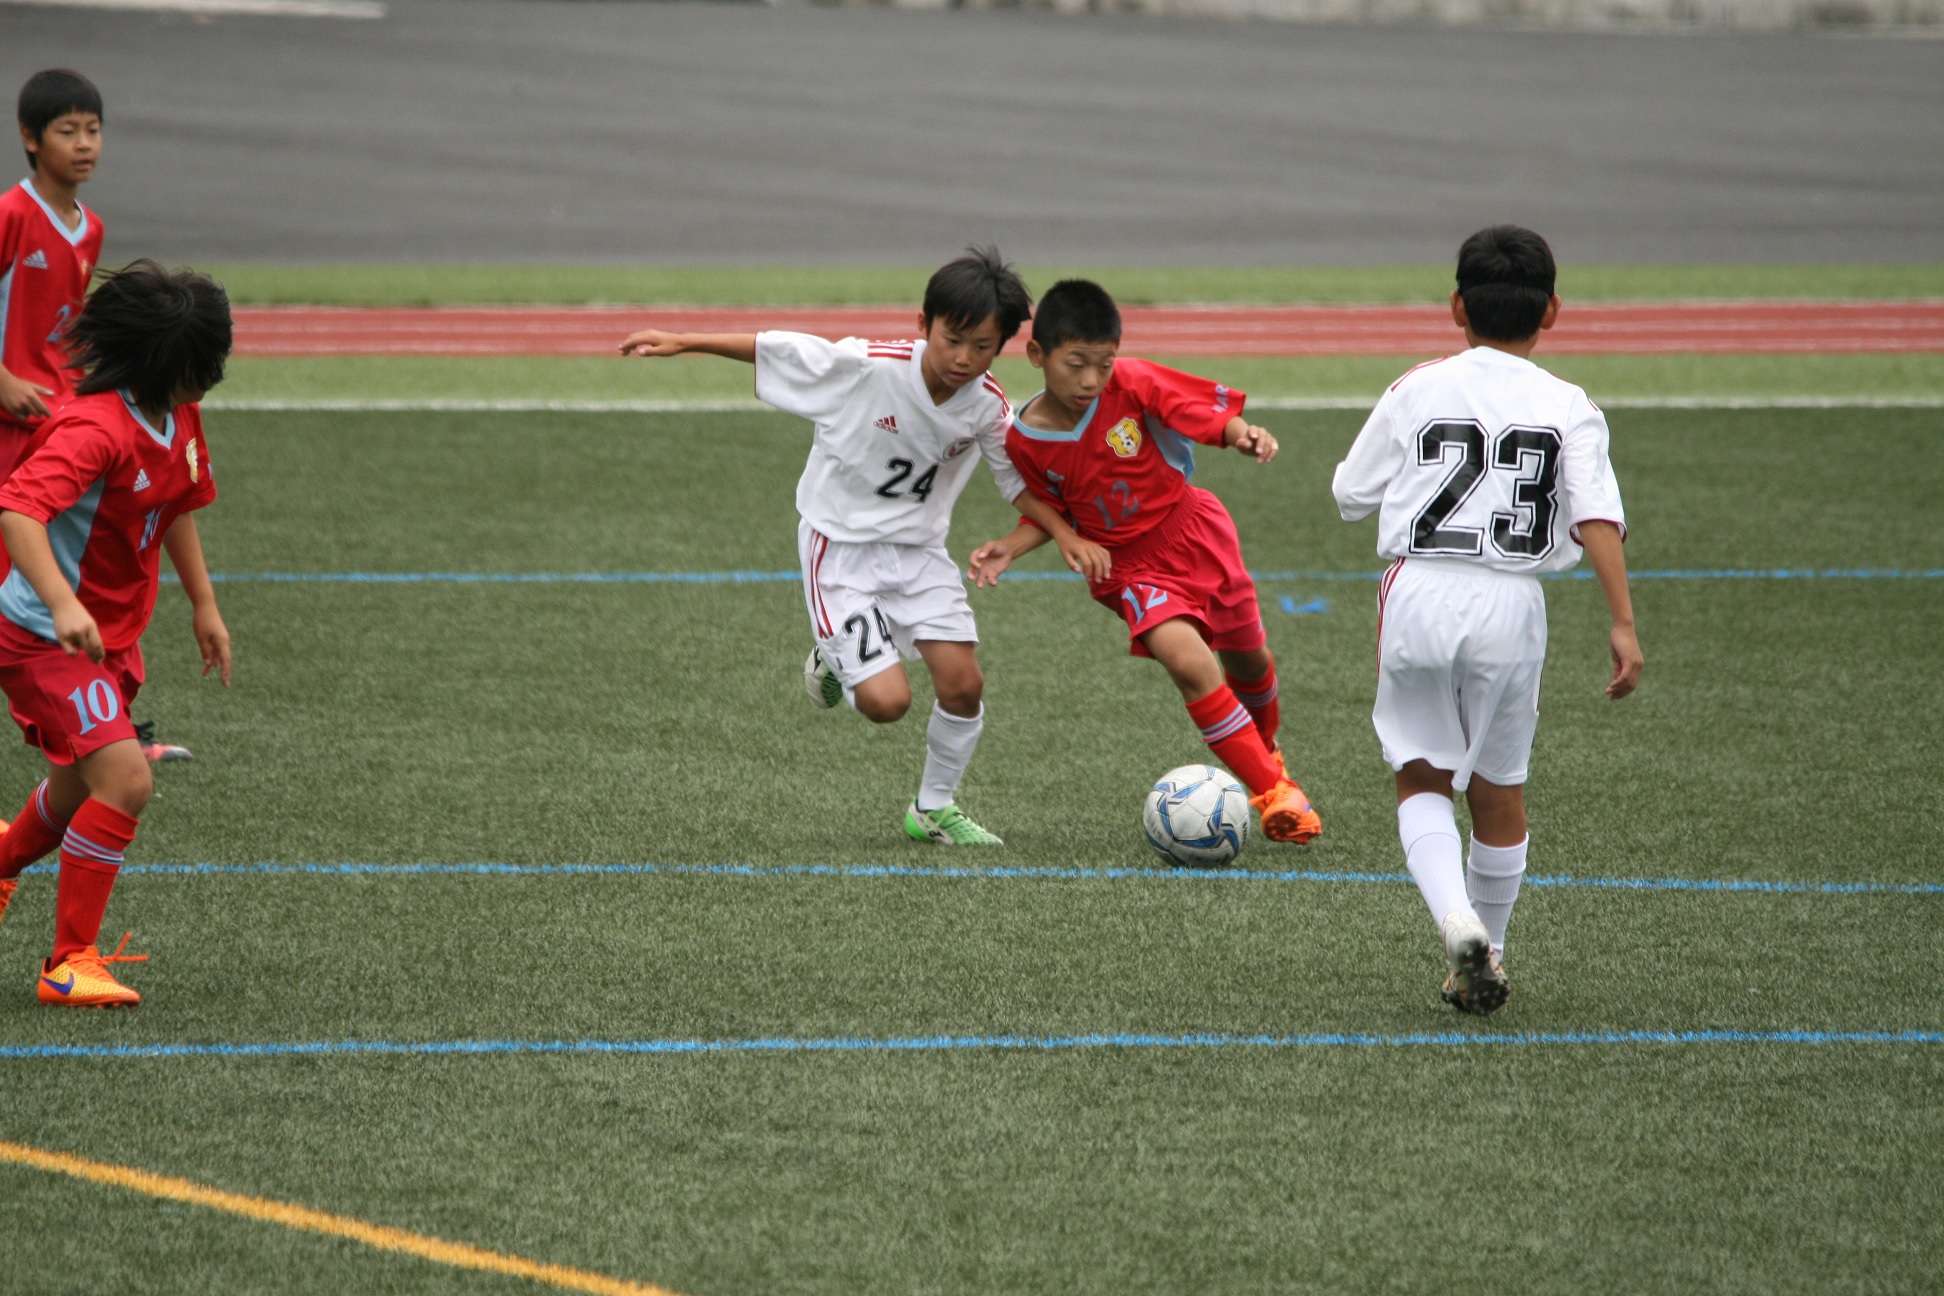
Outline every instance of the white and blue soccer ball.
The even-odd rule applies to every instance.
[[[1227,772],[1209,765],[1188,765],[1171,770],[1161,777],[1146,796],[1142,820],[1146,837],[1151,846],[1174,865],[1195,868],[1219,868],[1231,864],[1249,843],[1252,832],[1249,797],[1243,786]]]

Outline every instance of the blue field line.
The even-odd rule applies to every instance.
[[[273,875],[374,876],[453,875],[522,876],[573,875],[679,875],[743,877],[894,878],[970,880],[1085,881],[1148,880],[1218,882],[1358,884],[1410,884],[1406,873],[1313,870],[1171,869],[1154,867],[934,866],[867,863],[847,864],[665,863],[661,862],[524,864],[488,862],[435,863],[311,862],[206,863],[127,863],[120,874],[172,876]],[[1526,887],[1732,893],[1944,895],[1944,883],[1788,881],[1541,875],[1524,878]],[[29,873],[50,873],[57,867],[52,862],[31,866]]]
[[[475,584],[665,584],[688,585],[790,583],[801,581],[801,571],[722,571],[546,572],[248,572],[210,573],[213,581],[231,583],[333,584],[338,583],[407,584],[436,583]],[[1944,569],[1847,568],[1843,569],[1772,568],[1640,570],[1628,574],[1635,581],[1768,580],[1944,580]],[[1381,579],[1382,571],[1331,572],[1280,571],[1250,573],[1257,583],[1372,582]],[[1007,572],[1005,582],[1080,581],[1078,574],[1064,571]],[[1589,569],[1542,575],[1545,580],[1587,581],[1597,578]]]
[[[1136,1049],[1255,1048],[1272,1049],[1467,1048],[1481,1046],[1585,1046],[1731,1044],[1839,1045],[1844,1044],[1944,1044],[1944,1031],[1723,1030],[1725,1029],[1485,1033],[1435,1032],[1392,1035],[1326,1032],[1285,1035],[1212,1033],[1165,1034],[1104,1033],[1052,1036],[1012,1035],[947,1035],[892,1037],[769,1037],[734,1039],[388,1041],[359,1039],[242,1044],[210,1043],[0,1045],[0,1059],[246,1058],[381,1055],[532,1055],[585,1054],[684,1055],[734,1053],[922,1053],[966,1050],[1040,1052],[1109,1048]]]

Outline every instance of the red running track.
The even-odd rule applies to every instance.
[[[912,307],[724,308],[503,307],[399,308],[321,307],[249,307],[236,310],[236,353],[248,356],[397,355],[447,356],[612,354],[628,331],[651,325],[677,331],[753,332],[761,328],[788,329],[827,336],[910,337],[916,328]],[[1727,302],[1568,305],[1544,345],[1550,353],[1729,353],[1944,352],[1944,302]],[[1437,355],[1456,349],[1462,340],[1443,305],[1417,306],[1194,306],[1130,307],[1124,310],[1124,347],[1132,353],[1180,356]]]

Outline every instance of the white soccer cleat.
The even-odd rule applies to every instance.
[[[1462,1011],[1482,1016],[1490,1015],[1505,1003],[1509,995],[1509,985],[1500,957],[1491,947],[1489,935],[1479,919],[1460,913],[1447,915],[1442,926],[1443,942],[1448,974],[1441,991],[1444,1000]]]
[[[803,676],[805,689],[814,704],[825,709],[834,708],[844,700],[844,690],[841,680],[829,667],[818,647],[813,647],[804,667]]]

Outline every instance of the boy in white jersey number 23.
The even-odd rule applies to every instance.
[[[1536,232],[1498,225],[1472,235],[1460,249],[1452,312],[1471,349],[1410,371],[1384,394],[1335,474],[1332,488],[1346,522],[1379,513],[1378,553],[1392,561],[1379,593],[1379,675],[1373,721],[1397,785],[1399,834],[1409,870],[1441,932],[1448,969],[1443,998],[1463,1011],[1489,1015],[1509,996],[1502,955],[1507,926],[1525,866],[1528,841],[1523,797],[1547,642],[1546,611],[1537,575],[1570,569],[1585,553],[1603,590],[1611,618],[1611,700],[1632,692],[1642,671],[1622,550],[1626,528],[1603,415],[1580,388],[1554,377],[1527,358],[1559,312],[1552,251]],[[1462,859],[1452,797],[1464,791],[1473,820],[1469,859]]]
[[[1000,845],[1000,840],[958,809],[955,794],[983,729],[983,678],[976,654],[977,632],[961,576],[944,546],[953,506],[981,458],[1009,502],[1026,493],[1004,450],[1011,408],[987,368],[1030,313],[1031,301],[1017,274],[989,249],[971,252],[939,269],[926,287],[918,340],[878,342],[852,338],[834,342],[802,333],[674,334],[648,328],[628,336],[620,350],[637,356],[712,354],[754,363],[756,394],[762,401],[815,423],[815,437],[797,491],[799,546],[806,600],[816,642],[804,671],[812,698],[826,708],[845,700],[873,722],[891,723],[905,715],[913,699],[902,660],[924,660],[936,693],[920,790],[905,813],[904,830],[913,839],[951,845]]]

